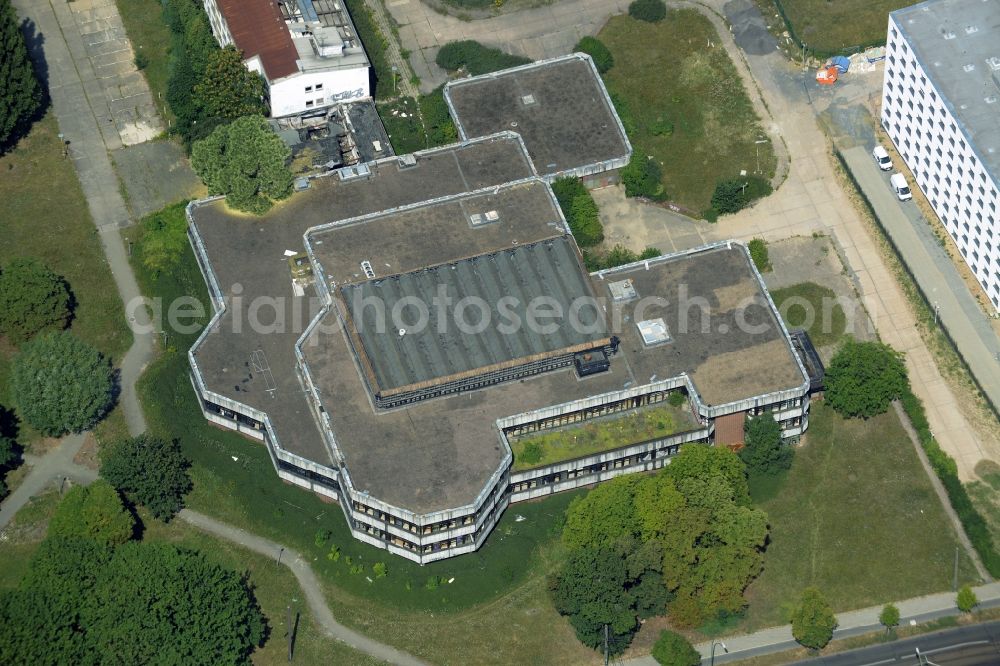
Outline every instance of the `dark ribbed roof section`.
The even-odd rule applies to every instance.
[[[298,71],[297,62],[297,52],[277,4],[272,0],[218,0],[218,7],[225,19],[236,46],[242,51],[245,59],[255,56],[259,56],[268,79],[273,81],[290,75]]]
[[[487,371],[607,343],[606,322],[593,299],[593,293],[569,237],[565,236],[394,276],[343,287],[341,292],[379,388],[383,391],[467,375],[479,369]],[[528,326],[528,310],[532,307],[559,308],[563,317],[538,320],[551,326]],[[468,304],[464,311],[465,330],[455,322],[462,303]],[[427,326],[415,327],[420,309],[427,315]],[[490,324],[477,326],[487,310]],[[385,314],[385,326],[379,324],[380,308]],[[399,321],[393,321],[392,312],[400,313]]]

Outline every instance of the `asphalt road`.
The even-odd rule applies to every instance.
[[[936,664],[940,666],[994,666],[1000,663],[1000,622],[994,622],[961,627],[833,655],[801,661],[795,664],[814,666],[880,666],[884,665],[907,666],[923,664]],[[918,657],[917,650],[925,659]]]

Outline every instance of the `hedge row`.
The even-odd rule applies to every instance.
[[[463,40],[448,43],[441,47],[435,59],[436,65],[448,71],[454,71],[464,67],[469,74],[475,76],[530,63],[530,59],[520,56],[512,55],[495,48],[487,47],[475,40]]]
[[[394,96],[394,89],[398,89],[398,83],[394,87],[392,67],[387,58],[387,38],[382,33],[375,21],[370,9],[360,0],[345,0],[345,4],[353,22],[359,38],[370,61],[374,74],[374,82],[373,97],[380,99],[390,98]],[[398,72],[395,76],[404,77],[404,72]]]
[[[952,507],[958,516],[969,539],[991,576],[1000,578],[1000,554],[996,550],[986,521],[973,504],[965,488],[959,480],[955,461],[942,450],[931,433],[924,408],[920,400],[908,389],[899,399],[914,428],[931,465],[946,490]]]

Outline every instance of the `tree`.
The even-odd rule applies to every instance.
[[[145,506],[157,518],[168,522],[184,505],[184,496],[193,486],[187,471],[190,464],[181,451],[177,440],[164,441],[147,434],[142,434],[136,437],[123,440],[113,445],[103,458],[100,473],[110,484],[140,505]]]
[[[748,244],[748,249],[754,264],[758,271],[762,273],[772,269],[769,259],[769,255],[767,243],[764,239],[758,238],[754,238]]]
[[[658,22],[664,18],[666,14],[666,7],[663,0],[635,0],[628,6],[628,12],[630,16],[636,19],[652,23]]]
[[[463,68],[471,75],[475,76],[530,63],[530,59],[520,56],[509,54],[499,49],[488,47],[474,40],[461,40],[447,43],[440,48],[435,58],[436,65],[448,71],[453,71]]]
[[[589,647],[596,648],[602,645],[604,638],[604,625],[609,626],[611,652],[617,654],[624,650],[628,645],[638,625],[632,599],[625,589],[627,578],[626,564],[622,557],[611,549],[585,547],[572,551],[550,588],[556,609],[562,614],[569,616],[569,621],[580,641]]]
[[[810,587],[806,589],[803,593],[799,607],[792,613],[792,630],[794,638],[805,647],[816,650],[820,649],[828,644],[837,625],[837,621],[829,605],[818,589]]]
[[[604,238],[597,205],[589,191],[577,178],[569,177],[556,180],[552,186],[555,195],[562,211],[577,242],[580,247],[589,247],[600,243]]]
[[[664,666],[698,666],[701,662],[701,655],[686,638],[679,634],[668,630],[663,630],[654,644],[651,653],[653,658],[660,664]]]
[[[585,53],[591,57],[599,73],[604,74],[613,67],[614,63],[613,55],[604,43],[595,37],[589,36],[585,36],[574,46],[574,51]]]
[[[266,89],[264,80],[257,72],[251,71],[244,65],[242,53],[234,46],[229,46],[213,51],[209,54],[202,79],[194,86],[195,101],[202,112],[202,116],[208,118],[220,118],[232,120],[243,116],[266,115],[267,110],[265,102]]]
[[[23,418],[44,435],[57,436],[69,432],[81,432],[96,423],[106,412],[112,400],[113,378],[109,362],[99,352],[68,332],[52,332],[33,339],[24,345],[20,353],[14,357],[11,382],[14,396]]]
[[[664,468],[664,474],[674,479],[683,491],[682,485],[689,480],[707,481],[721,475],[732,489],[733,501],[739,506],[750,506],[750,497],[745,468],[737,455],[725,447],[715,447],[698,444],[690,444],[682,447],[680,453],[672,459],[671,464]]]
[[[20,459],[21,453],[21,449],[13,438],[0,436],[0,499],[5,497],[8,490],[5,478],[7,472],[16,467]]]
[[[887,633],[900,624],[900,614],[899,610],[895,605],[890,603],[883,608],[879,616],[879,621],[886,629]]]
[[[978,598],[968,585],[964,585],[959,590],[956,599],[956,605],[962,612],[969,613],[979,604]]]
[[[764,475],[772,475],[789,468],[792,460],[793,450],[782,442],[780,427],[771,414],[765,414],[747,420],[745,424],[745,441],[746,445],[739,453],[739,457],[746,465],[747,469],[751,474]]]
[[[826,370],[825,385],[825,398],[830,406],[845,417],[855,417],[868,418],[885,412],[892,401],[900,397],[908,388],[907,372],[901,355],[886,344],[878,342],[859,342],[848,339],[834,356]]]
[[[0,153],[12,144],[38,111],[42,103],[43,95],[30,58],[15,10],[10,0],[0,0]]]
[[[29,258],[18,258],[10,261],[0,273],[0,335],[4,335],[14,343],[22,343],[42,330],[60,330],[65,328],[70,316],[70,295],[65,281],[40,262]]]
[[[195,142],[192,152],[192,166],[206,184],[210,194],[224,194],[229,205],[241,211],[262,214],[272,206],[273,201],[287,197],[291,193],[292,175],[287,166],[291,151],[270,128],[262,116],[245,116],[227,125],[217,127],[207,138]]]
[[[643,197],[655,200],[662,200],[667,197],[662,182],[662,173],[659,163],[652,159],[634,152],[628,164],[622,169],[621,174],[622,181],[625,187],[625,193],[627,197]]]
[[[612,479],[596,487],[584,496],[574,499],[567,510],[562,537],[563,542],[569,549],[613,547],[636,533],[637,522],[633,502],[637,486],[642,482],[642,477],[627,475]]]
[[[711,198],[711,207],[717,214],[728,214],[738,212],[758,199],[771,193],[772,189],[769,181],[756,176],[746,176],[738,178],[726,179],[718,182]]]
[[[113,545],[124,543],[132,537],[135,527],[135,521],[132,515],[125,507],[119,494],[107,481],[99,480],[88,486],[78,486],[71,489],[62,499],[49,524],[49,536],[85,538],[101,544]]]

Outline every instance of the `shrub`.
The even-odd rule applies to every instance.
[[[520,456],[521,461],[529,465],[537,463],[542,459],[543,450],[538,442],[529,442],[524,446]]]
[[[662,20],[666,15],[666,4],[661,0],[636,0],[628,6],[628,14],[633,18],[652,23]]]
[[[440,86],[429,94],[420,96],[418,103],[426,130],[428,147],[440,146],[457,141],[458,137],[458,132],[450,116],[446,102],[443,95],[443,86]]]
[[[383,562],[377,562],[373,564],[372,569],[375,578],[378,579],[385,577],[388,573],[387,565]]]
[[[71,297],[65,281],[40,262],[29,258],[17,258],[10,261],[0,272],[0,335],[5,335],[12,343],[22,343],[42,330],[62,330],[68,322],[71,314]]]
[[[26,129],[41,107],[44,94],[36,75],[13,3],[4,0],[0,5],[0,42],[3,46],[3,51],[0,57],[0,69],[3,73],[0,83],[0,155],[9,146],[15,143],[17,139]]]
[[[613,67],[614,63],[613,55],[604,43],[595,37],[587,36],[581,39],[574,47],[574,51],[585,53],[591,57],[599,73],[604,74]]]
[[[833,632],[837,625],[836,619],[829,605],[817,588],[807,588],[804,592],[799,606],[792,614],[792,630],[795,640],[807,648],[817,650],[827,645],[832,638]]]
[[[139,252],[144,266],[156,275],[174,267],[190,246],[187,235],[186,203],[182,203],[171,205],[144,218],[141,222],[143,231]]]
[[[98,351],[68,332],[54,332],[35,338],[26,344],[13,361],[11,384],[16,402],[24,419],[44,435],[53,436],[86,430],[103,417],[112,401],[113,378],[110,364]]]
[[[763,239],[755,238],[748,243],[748,248],[750,255],[757,270],[763,273],[771,270],[771,265],[769,260],[769,256],[767,244]]]
[[[578,178],[568,177],[559,179],[553,183],[552,188],[562,211],[578,244],[582,248],[599,244],[604,238],[602,225],[600,221],[598,208],[591,194]]]
[[[686,398],[684,392],[677,390],[670,393],[668,399],[668,403],[672,406],[676,408],[682,406],[685,402]]]
[[[440,48],[435,59],[436,65],[448,71],[453,71],[464,68],[469,74],[475,76],[530,63],[530,59],[520,56],[511,55],[495,48],[487,47],[474,40],[464,40],[447,43]]]
[[[956,605],[962,612],[969,613],[978,605],[979,601],[975,594],[969,586],[965,584],[958,592],[956,599]]]
[[[701,662],[701,655],[686,638],[679,634],[668,630],[662,630],[652,649],[651,654],[658,664],[665,666],[698,666]]]
[[[826,400],[841,416],[868,418],[885,412],[891,402],[905,393],[908,387],[907,373],[900,354],[887,345],[877,342],[859,342],[848,339],[835,354],[826,371]]]
[[[658,201],[666,198],[660,166],[656,161],[634,152],[629,162],[622,170],[621,175],[627,197],[643,197]]]
[[[711,206],[718,214],[731,214],[739,211],[761,198],[770,194],[772,189],[769,181],[756,176],[747,176],[723,180],[718,182],[711,198]]]
[[[899,625],[900,619],[900,613],[898,608],[893,604],[887,604],[880,613],[879,617],[879,621],[886,629],[888,631]]]
[[[135,68],[141,71],[145,69],[149,64],[149,59],[142,50],[136,52],[134,60]]]

